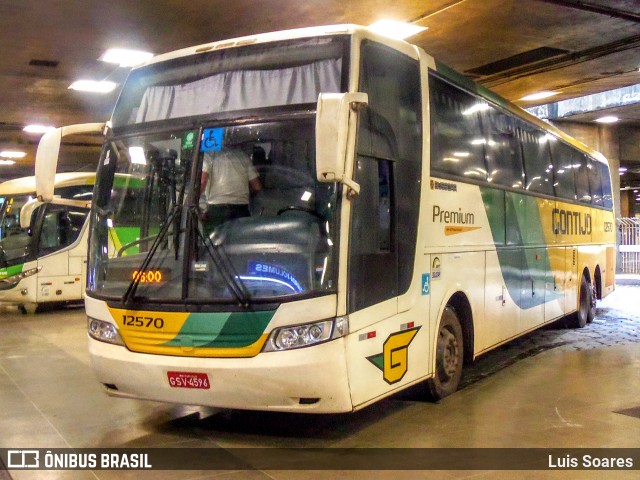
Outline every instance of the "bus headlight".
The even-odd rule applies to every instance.
[[[348,333],[348,316],[335,318],[331,320],[327,320],[300,325],[280,328],[275,329],[271,334],[263,349],[264,352],[288,350],[305,347],[321,343],[344,336]]]
[[[13,286],[19,283],[23,279],[30,276],[37,274],[38,272],[42,270],[42,266],[38,266],[24,271],[14,275],[0,279],[0,283],[10,284]]]
[[[89,317],[88,320],[88,333],[90,337],[96,340],[116,345],[125,346],[119,334],[116,326],[110,323]]]

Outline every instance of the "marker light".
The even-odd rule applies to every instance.
[[[339,317],[332,320],[327,320],[300,325],[274,329],[264,347],[264,352],[288,350],[300,348],[318,344],[347,335],[349,330],[348,323],[348,317]]]
[[[116,88],[117,84],[115,82],[107,81],[83,80],[79,80],[72,83],[68,88],[74,90],[95,93],[108,93],[112,91]]]
[[[422,27],[408,23],[390,20],[381,20],[369,25],[368,28],[377,33],[391,38],[400,40],[414,35],[423,31],[427,30],[427,27]]]
[[[124,346],[124,343],[118,332],[117,327],[111,323],[88,317],[88,333],[90,337],[96,340],[107,343]]]

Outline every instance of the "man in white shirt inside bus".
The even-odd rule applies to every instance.
[[[250,216],[249,205],[250,195],[258,192],[262,188],[257,171],[246,154],[238,149],[224,148],[219,151],[205,152],[201,180],[201,192],[206,200],[207,206],[203,221],[204,230],[207,235],[211,233],[215,227],[231,219]]]

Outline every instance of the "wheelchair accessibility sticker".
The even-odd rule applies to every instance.
[[[223,143],[224,128],[212,128],[210,129],[204,129],[202,139],[200,150],[203,152],[212,151],[218,151],[222,149]]]
[[[422,295],[429,295],[430,293],[430,274],[423,274],[422,277]]]

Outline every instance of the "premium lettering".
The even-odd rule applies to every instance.
[[[442,210],[437,204],[433,208],[433,214],[432,221],[441,223],[450,224],[472,225],[475,224],[475,217],[473,213],[463,212],[461,208],[456,211]]]
[[[570,235],[590,235],[592,232],[592,219],[591,214],[554,208],[552,212],[552,227],[555,234]]]

